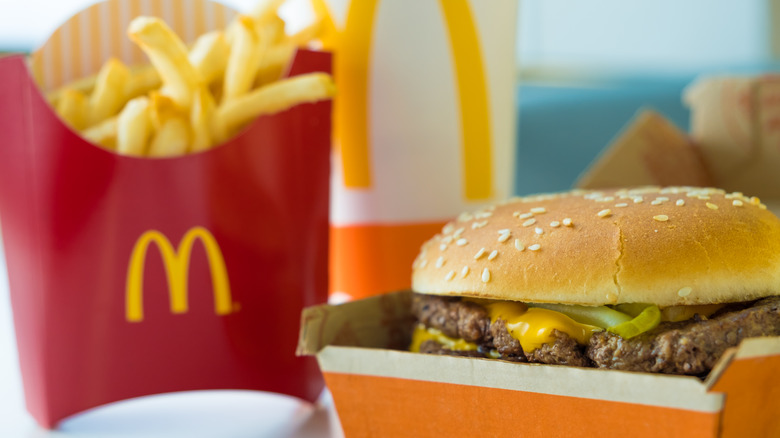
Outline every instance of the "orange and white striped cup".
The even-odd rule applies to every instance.
[[[515,52],[517,0],[387,0],[311,0],[315,8],[334,30],[332,44],[336,54],[334,70],[339,92],[335,102],[331,224],[331,300],[338,301],[359,298],[409,287],[412,263],[421,243],[441,229],[443,223],[460,213],[508,197],[511,191],[515,141]]]

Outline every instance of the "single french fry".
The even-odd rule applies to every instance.
[[[277,10],[286,0],[260,0],[248,15],[259,24],[265,23],[273,19],[273,17],[277,15]]]
[[[227,43],[223,33],[219,31],[213,31],[200,36],[196,41],[189,53],[188,58],[204,83],[209,84],[223,77],[227,64],[230,47]]]
[[[94,88],[97,78],[97,74],[95,74],[90,76],[76,80],[66,85],[51,92],[47,93],[46,98],[49,103],[56,107],[62,95],[67,92],[74,91],[80,92],[85,95],[90,94]]]
[[[78,131],[86,129],[89,104],[87,97],[81,92],[74,89],[64,89],[60,96],[56,106],[56,112],[69,126]]]
[[[239,16],[238,21],[239,25],[236,29],[228,60],[223,82],[223,101],[228,101],[241,96],[251,89],[263,52],[262,43],[253,20],[247,16]]]
[[[94,143],[101,145],[108,149],[115,149],[116,145],[117,127],[117,117],[111,117],[94,126],[82,131],[83,137]]]
[[[314,22],[303,28],[294,34],[286,38],[286,41],[295,46],[306,46],[312,41],[316,39],[323,33],[324,29],[323,20],[317,18]]]
[[[130,23],[128,31],[129,36],[146,54],[159,73],[164,86],[163,91],[171,97],[179,107],[186,109],[190,106],[193,92],[201,82],[199,75],[188,59],[188,55],[186,47],[176,34],[161,19],[154,17],[137,17]]]
[[[143,96],[132,99],[128,102],[120,113],[117,120],[117,127],[116,146],[117,152],[124,155],[141,156],[145,155],[152,128],[150,117],[150,98]]]
[[[126,101],[125,94],[125,89],[130,77],[130,72],[126,66],[120,61],[114,58],[110,58],[104,65],[99,72],[95,83],[95,87],[90,97],[89,104],[89,114],[87,126],[93,126],[117,114]]]
[[[323,73],[310,73],[272,83],[252,91],[246,95],[225,103],[218,108],[215,117],[215,129],[221,141],[246,123],[261,115],[277,113],[301,103],[314,102],[331,98],[335,95],[336,88],[330,75]]]
[[[282,42],[286,39],[285,28],[286,24],[283,19],[276,14],[274,14],[265,22],[260,23],[260,27],[264,30],[261,33],[267,40],[270,45],[278,44]]]
[[[201,86],[194,95],[190,118],[190,122],[192,129],[192,135],[190,152],[199,152],[210,148],[213,144],[212,126],[215,107],[215,102],[209,90],[206,86]]]
[[[171,97],[162,94],[162,92],[154,91],[149,94],[150,105],[149,103],[149,119],[153,130],[159,131],[166,122],[170,119],[183,116],[183,114]]]
[[[311,6],[319,22],[321,27],[318,38],[321,42],[324,49],[329,50],[333,50],[337,44],[338,34],[339,34],[328,6],[325,0],[311,0]]]
[[[156,69],[151,64],[137,68],[131,69],[131,75],[125,91],[125,95],[128,100],[136,97],[144,95],[158,88],[162,85],[162,81]]]
[[[283,43],[269,48],[261,60],[255,79],[255,87],[262,86],[280,79],[284,69],[288,66],[296,48],[293,44],[287,43]]]
[[[150,144],[149,151],[149,157],[172,157],[186,154],[188,146],[190,142],[190,130],[186,119],[179,117],[174,117],[166,121],[155,134]]]

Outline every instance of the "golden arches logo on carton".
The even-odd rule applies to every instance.
[[[339,141],[345,186],[349,188],[370,188],[372,184],[369,132],[369,71],[374,23],[380,0],[352,0],[348,8],[343,29],[337,32],[325,0],[312,0],[312,4],[318,15],[325,16],[325,26],[332,34],[323,42],[336,49],[335,73],[339,94],[334,103],[337,115],[334,119],[334,132]],[[464,194],[467,200],[489,199],[493,194],[493,167],[491,121],[485,70],[478,30],[468,0],[438,0],[447,28],[458,95],[463,160]]]
[[[132,251],[128,267],[126,289],[126,320],[132,322],[139,322],[143,320],[143,281],[147,250],[152,243],[156,245],[162,257],[167,279],[171,313],[186,313],[188,309],[188,281],[190,257],[195,241],[200,240],[205,250],[211,272],[215,311],[218,316],[231,313],[233,306],[228,275],[222,252],[214,236],[204,227],[192,227],[181,239],[179,246],[175,249],[167,237],[157,230],[149,230],[142,234],[137,241]]]

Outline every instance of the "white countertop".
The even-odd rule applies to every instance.
[[[304,438],[326,438],[342,436],[329,397],[326,392],[319,403],[312,405],[290,397],[254,391],[197,391],[151,396],[107,405],[66,419],[56,431],[50,431],[39,427],[25,409],[11,310],[5,259],[0,246],[0,437],[11,438],[22,437],[26,438],[137,437],[211,437],[230,438],[234,437],[271,438],[297,437]]]

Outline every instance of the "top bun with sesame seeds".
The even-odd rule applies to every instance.
[[[529,302],[598,305],[626,303],[648,303],[665,306],[739,302],[780,294],[780,220],[756,198],[748,198],[739,193],[728,194],[722,190],[685,187],[646,188],[594,191],[579,191],[519,198],[470,214],[463,214],[425,244],[413,265],[413,290],[419,293]]]

